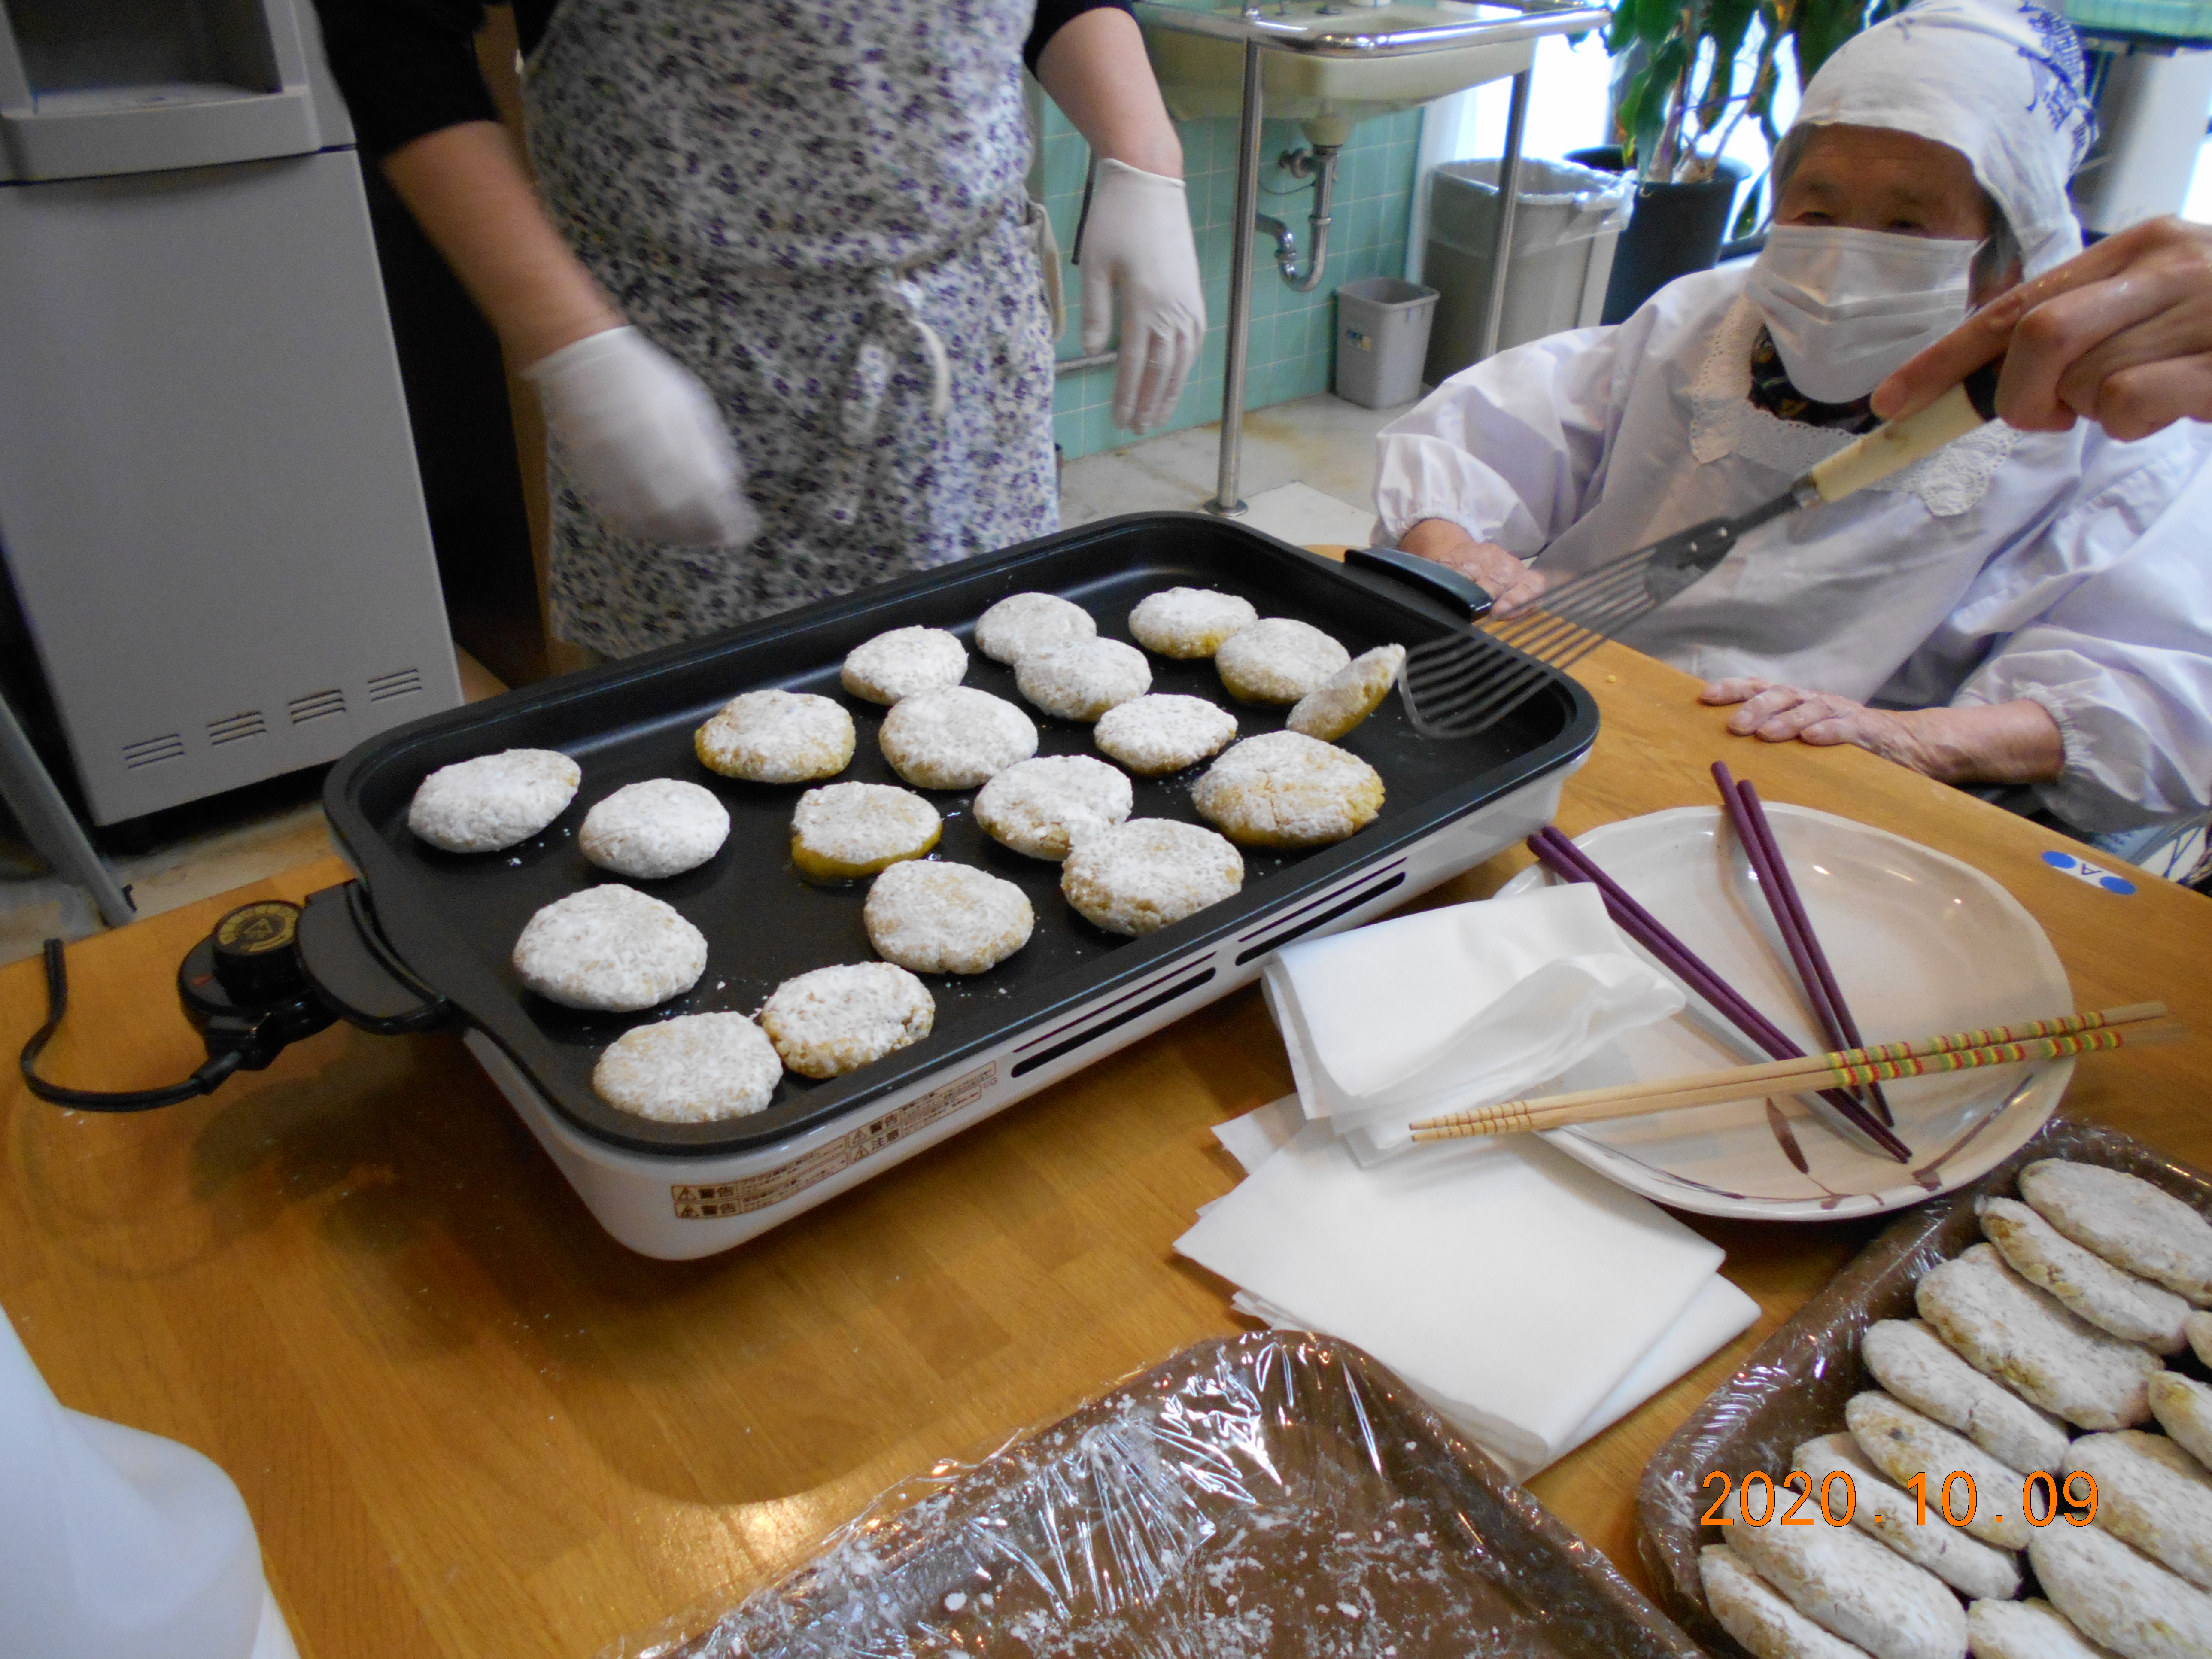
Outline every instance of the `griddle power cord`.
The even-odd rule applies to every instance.
[[[93,1111],[131,1112],[169,1106],[211,1092],[240,1066],[245,1055],[236,1048],[214,1055],[187,1080],[166,1088],[122,1091],[97,1091],[70,1088],[42,1079],[34,1070],[38,1057],[58,1030],[67,1010],[68,985],[63,942],[52,937],[43,943],[49,1012],[46,1023],[25,1042],[19,1066],[28,1087],[37,1097],[57,1105]]]

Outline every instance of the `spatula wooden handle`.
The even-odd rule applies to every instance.
[[[1822,502],[1835,502],[1888,477],[1987,423],[1963,385],[1954,388],[1917,414],[1870,432],[1833,456],[1812,468],[1808,477]]]

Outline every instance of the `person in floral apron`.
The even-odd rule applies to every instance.
[[[1024,60],[1092,147],[1096,172],[1077,257],[1085,279],[1085,349],[1098,349],[1119,321],[1116,422],[1140,431],[1165,421],[1204,343],[1205,312],[1176,142],[1125,0],[517,0],[533,184],[497,123],[471,53],[481,0],[317,0],[331,62],[364,144],[497,329],[510,360],[538,391],[550,438],[552,614],[558,635],[611,657],[631,654],[1049,532],[1058,519],[1050,422],[1054,328],[1039,252],[1050,240],[1024,187],[1031,148],[1019,76]]]

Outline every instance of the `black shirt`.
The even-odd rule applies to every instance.
[[[377,159],[422,136],[464,122],[499,118],[477,65],[472,40],[485,19],[485,0],[315,0],[334,76],[346,100],[362,151]],[[1032,71],[1044,47],[1060,27],[1086,11],[1105,8],[1129,10],[1129,0],[1037,0],[1033,24],[1023,53]],[[519,40],[525,55],[537,46],[559,0],[512,0]]]

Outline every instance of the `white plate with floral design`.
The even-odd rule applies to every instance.
[[[2074,1065],[2066,1060],[1907,1080],[1885,1086],[1899,1133],[1914,1155],[1904,1166],[1829,1132],[1800,1097],[1738,1103],[1551,1131],[1545,1139],[1594,1170],[1663,1206],[1717,1216],[1771,1220],[1823,1220],[1897,1210],[1970,1182],[2020,1148],[2056,1109]],[[2041,927],[2000,884],[1965,863],[1887,832],[1814,810],[1769,803],[1766,811],[1814,928],[1866,1042],[1879,1043],[2072,1013],[2075,1003],[2064,970]],[[1717,807],[1674,809],[1598,828],[1577,843],[1734,988],[1810,1054],[1826,1048],[1741,848]],[[1683,1014],[1620,1039],[1565,1074],[1556,1087],[1573,1090],[1709,1070],[1767,1059],[1693,995]],[[1502,890],[1511,895],[1556,879],[1539,865]]]

